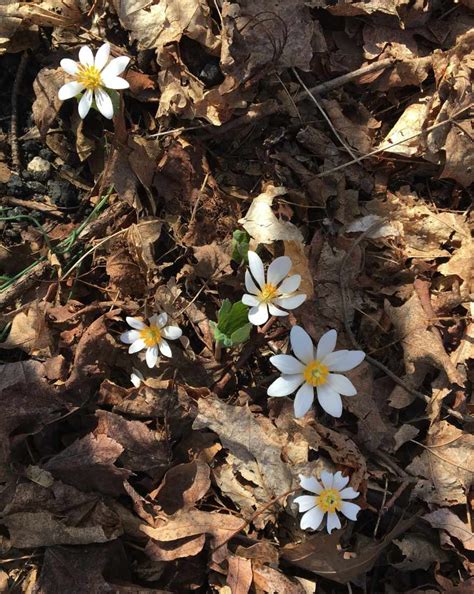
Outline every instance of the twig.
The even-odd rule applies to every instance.
[[[357,158],[355,154],[347,143],[342,137],[337,130],[323,108],[314,95],[301,78],[296,69],[292,67],[292,72],[299,82],[304,89],[308,96],[313,102],[316,106],[336,137],[352,158],[355,159]]]
[[[354,348],[362,350],[354,335],[350,326],[347,310],[347,304],[346,285],[344,275],[345,265],[356,247],[372,232],[387,222],[383,220],[372,225],[355,240],[350,248],[342,259],[339,272],[339,283],[343,313],[345,330]],[[395,382],[408,392],[423,400],[428,404],[432,403],[430,397],[416,390],[400,378],[387,367],[376,359],[367,354],[365,359],[383,372]],[[462,414],[443,404],[443,408],[452,416],[461,421],[471,421],[471,416]]]
[[[10,196],[5,196],[0,199],[0,203],[5,205],[18,206],[31,210],[35,210],[46,213],[49,216],[62,219],[64,218],[64,214],[52,206],[31,200],[26,200]]]
[[[10,133],[11,158],[14,166],[18,172],[20,171],[22,166],[20,156],[18,138],[18,108],[17,99],[20,85],[22,81],[28,59],[28,55],[27,51],[24,51],[21,57],[15,78],[11,93],[11,110]]]

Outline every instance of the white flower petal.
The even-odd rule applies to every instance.
[[[121,74],[126,68],[131,59],[125,56],[121,56],[113,59],[110,62],[104,69],[101,74],[102,80],[105,81],[110,78],[115,77]]]
[[[360,364],[365,359],[365,353],[362,351],[339,350],[331,353],[326,356],[322,362],[328,367],[330,371],[342,372],[351,370]]]
[[[317,387],[317,391],[318,399],[319,403],[325,412],[336,418],[341,417],[342,413],[342,401],[340,395],[334,390],[326,384]]]
[[[301,305],[306,299],[306,294],[301,293],[301,294],[290,296],[282,296],[277,298],[273,300],[274,303],[286,309],[291,310],[295,309]]]
[[[295,391],[304,381],[303,375],[299,374],[293,375],[283,375],[275,380],[269,387],[267,390],[267,395],[273,397],[287,396]]]
[[[77,62],[71,59],[67,58],[60,60],[60,65],[63,70],[68,74],[72,76],[76,75],[78,71],[79,66]]]
[[[314,397],[314,388],[310,385],[308,383],[304,383],[299,389],[296,395],[294,403],[294,410],[296,418],[300,418],[304,416],[310,409],[313,403]]]
[[[149,368],[153,368],[156,364],[158,360],[158,350],[157,346],[152,346],[154,347],[149,347],[146,352],[146,362]]]
[[[146,325],[143,321],[133,317],[127,316],[126,319],[127,324],[131,327],[137,330],[141,330],[146,327]]]
[[[343,476],[341,472],[339,471],[335,473],[333,481],[333,488],[334,488],[340,491],[347,485],[349,481],[349,477],[347,477]]]
[[[97,107],[99,111],[105,118],[109,119],[113,119],[113,106],[112,101],[108,93],[100,88],[95,89],[95,100]]]
[[[161,329],[161,332],[165,339],[174,340],[179,339],[182,335],[182,331],[179,327],[175,326],[166,326]]]
[[[259,293],[259,289],[255,283],[251,275],[249,270],[246,270],[245,275],[245,283],[246,289],[249,293],[253,295],[257,295]]]
[[[134,330],[130,330],[125,332],[120,335],[120,341],[126,344],[131,344],[133,343],[140,338],[140,334],[138,331]]]
[[[162,354],[167,357],[171,358],[172,356],[172,352],[170,347],[166,340],[162,339],[159,344],[159,349]]]
[[[357,498],[360,494],[360,493],[356,491],[351,487],[346,487],[348,488],[343,489],[340,493],[342,499],[353,499]]]
[[[76,96],[84,90],[84,85],[75,81],[72,81],[65,84],[59,89],[58,93],[58,97],[62,102]]]
[[[272,316],[287,316],[288,314],[288,312],[279,309],[272,303],[268,303],[268,307],[269,311]]]
[[[356,504],[348,502],[343,502],[340,511],[349,519],[354,521],[357,519],[357,515],[358,513],[361,509],[361,507]]]
[[[299,473],[299,481],[302,488],[313,493],[318,494],[324,489],[314,476],[307,477]]]
[[[249,250],[248,253],[249,268],[252,275],[257,284],[261,287],[265,284],[265,278],[264,267],[263,263],[261,259],[257,253]]]
[[[292,264],[291,259],[286,256],[282,256],[275,259],[270,265],[267,272],[267,282],[275,286],[279,284],[288,274],[291,268]]]
[[[94,64],[94,57],[91,49],[87,46],[82,46],[79,52],[79,60],[82,65],[89,66],[93,66]]]
[[[330,353],[333,352],[336,345],[337,337],[337,330],[330,330],[321,337],[318,343],[317,350],[317,359],[321,360],[325,357]]]
[[[341,527],[341,523],[337,514],[338,513],[332,512],[333,513],[328,512],[327,523],[327,531],[330,535],[334,529],[340,529]]]
[[[248,318],[250,322],[254,325],[259,326],[266,323],[269,317],[268,309],[267,305],[262,303],[259,306],[251,308],[248,313]]]
[[[281,284],[278,289],[280,295],[288,294],[292,293],[297,290],[300,285],[301,281],[301,277],[298,273],[285,279]]]
[[[291,329],[290,336],[290,340],[293,352],[303,363],[308,364],[314,359],[314,347],[310,336],[304,329],[299,326],[295,326]]]
[[[136,388],[140,387],[141,383],[144,379],[143,375],[141,372],[134,368],[130,376],[131,383],[133,384],[135,388]]]
[[[321,524],[324,517],[324,512],[320,508],[316,506],[304,514],[301,519],[300,526],[302,530],[308,529],[317,530]]]
[[[136,340],[130,345],[129,350],[128,349],[129,354],[133,354],[147,347],[144,341],[144,340],[140,338]]]
[[[333,489],[334,475],[328,471],[324,470],[322,470],[320,478],[322,483],[325,489]]]
[[[79,102],[78,108],[78,112],[82,120],[86,117],[92,105],[93,93],[91,90],[87,90],[83,95]]]
[[[301,495],[303,496],[295,497],[294,502],[299,506],[299,512],[302,513],[307,511],[315,507],[316,503],[315,496],[307,495]]]
[[[98,50],[96,54],[94,63],[96,68],[100,71],[105,67],[109,58],[110,52],[110,46],[108,43],[104,43]]]
[[[275,355],[270,357],[270,361],[278,370],[284,374],[303,374],[305,367],[303,364],[294,357],[290,355]]]
[[[120,77],[114,76],[106,76],[108,77],[101,76],[102,80],[104,86],[110,89],[117,89],[115,90],[128,89],[130,86],[128,81]]]
[[[168,314],[165,312],[161,312],[157,317],[157,324],[160,329],[167,325],[168,319]]]
[[[250,307],[257,307],[260,303],[258,299],[255,295],[249,294],[244,294],[242,297],[241,302]]]
[[[327,380],[328,387],[329,386],[340,394],[347,396],[353,396],[357,394],[357,390],[349,379],[342,375],[329,373]]]

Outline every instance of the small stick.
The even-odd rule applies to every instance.
[[[14,166],[18,172],[20,171],[22,166],[20,156],[18,138],[18,108],[17,99],[20,85],[22,81],[28,59],[28,55],[27,51],[24,51],[21,57],[12,89],[11,96],[11,110],[10,133],[11,158]]]
[[[388,501],[382,508],[382,513],[384,514],[392,508],[395,503],[396,500],[400,497],[403,492],[411,483],[410,481],[405,481],[400,484],[400,485],[389,500]]]

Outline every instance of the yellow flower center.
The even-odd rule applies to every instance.
[[[316,504],[322,511],[332,513],[336,511],[340,511],[342,506],[342,499],[340,493],[337,489],[324,489],[316,498]]]
[[[155,325],[150,325],[140,330],[140,336],[143,341],[148,348],[158,345],[161,340],[161,332],[159,327]]]
[[[258,298],[260,302],[269,304],[267,303],[271,302],[277,295],[277,287],[269,283],[264,284],[258,294]]]
[[[304,371],[304,378],[307,383],[314,387],[319,386],[326,383],[329,373],[328,367],[323,364],[318,360],[312,360],[306,367]]]
[[[82,83],[87,90],[96,90],[102,86],[101,72],[94,66],[89,66],[79,65],[78,71],[76,77],[77,82]]]

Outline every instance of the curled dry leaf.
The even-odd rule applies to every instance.
[[[410,474],[421,477],[413,489],[412,496],[417,497],[426,502],[444,506],[449,506],[459,504],[465,504],[468,490],[472,482],[474,465],[474,437],[445,421],[441,421],[430,428],[426,441],[426,449],[412,461],[407,470]]]
[[[240,219],[239,222],[254,240],[258,243],[268,244],[280,240],[303,242],[303,236],[297,227],[289,222],[278,219],[272,210],[272,204],[275,197],[283,195],[287,193],[286,189],[282,187],[276,187],[269,185],[263,193],[253,199],[252,203],[244,218]]]
[[[45,68],[41,69],[33,83],[33,89],[36,97],[32,107],[33,117],[41,136],[45,138],[48,131],[55,119],[62,105],[62,101],[58,98],[58,92],[61,87],[66,81],[66,75],[62,68]]]
[[[437,543],[433,542],[422,536],[415,534],[406,534],[399,540],[395,539],[393,542],[400,550],[404,557],[403,561],[394,563],[393,566],[400,570],[414,571],[420,569],[427,571],[433,563],[447,561],[448,557],[445,552],[441,549]]]
[[[252,570],[252,564],[250,560],[234,555],[229,555],[227,560],[228,568],[226,583],[230,588],[232,594],[248,594],[250,588],[254,577]]]
[[[216,559],[224,559],[226,547],[222,544],[242,526],[242,520],[232,515],[195,510],[181,510],[169,519],[157,520],[155,527],[142,524],[140,528],[143,533],[152,538],[156,547],[160,547],[162,543],[174,543],[174,548],[181,546],[180,540],[192,537],[199,537],[198,544],[202,547],[204,543],[203,535],[211,535],[211,547],[217,553]],[[173,546],[172,544],[168,544],[168,548]],[[183,556],[188,556],[186,552]]]
[[[42,302],[36,301],[31,304],[26,312],[22,311],[17,314],[13,320],[10,332],[5,342],[0,344],[0,348],[5,349],[14,349],[18,348],[30,354],[46,356],[51,355],[53,339],[49,328],[45,319],[48,305],[46,302]]]
[[[159,488],[154,491],[150,495],[166,514],[171,515],[182,509],[186,510],[192,508],[201,498],[205,496],[209,489],[211,484],[210,479],[210,469],[208,465],[202,462],[194,460],[188,463],[178,465],[170,469],[166,474]]]
[[[301,242],[295,241],[284,241],[284,255],[288,256],[292,261],[292,267],[288,275],[299,274],[301,277],[301,283],[299,287],[299,292],[304,293],[309,300],[314,296],[314,288],[312,275],[309,264],[308,258],[305,252],[305,247]]]
[[[271,593],[275,592],[289,594],[306,594],[306,591],[302,584],[297,582],[295,578],[291,579],[276,568],[258,564],[254,566],[253,571],[254,583],[256,587],[267,593]]]

